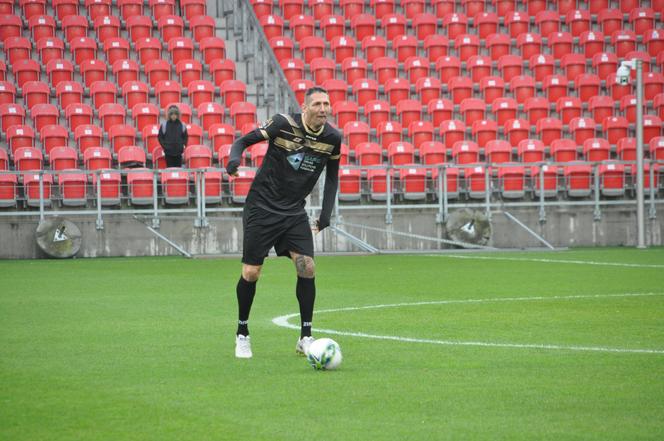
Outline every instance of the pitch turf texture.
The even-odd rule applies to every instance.
[[[274,325],[272,318],[298,311],[294,292],[295,274],[288,259],[268,259],[259,285],[251,319],[254,359],[234,359],[235,287],[240,267],[238,260],[187,260],[179,258],[154,258],[0,262],[0,440],[68,440],[271,440],[664,440],[664,248],[641,251],[629,249],[576,250],[554,253],[461,254],[469,259],[450,256],[354,256],[317,258],[317,310],[423,301],[427,304],[321,313],[315,317],[314,327],[350,333],[370,334],[394,338],[381,340],[349,335],[329,335],[340,343],[345,357],[340,371],[315,372],[294,351],[297,331]],[[496,299],[482,302],[464,302],[470,299]]]

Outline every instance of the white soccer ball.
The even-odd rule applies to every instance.
[[[308,349],[307,360],[312,367],[317,370],[332,370],[337,368],[342,362],[342,355],[340,347],[335,341],[329,338],[321,338],[312,342]]]

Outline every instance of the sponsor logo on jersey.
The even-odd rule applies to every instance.
[[[292,166],[294,170],[299,170],[304,158],[304,153],[298,153],[287,156],[287,159],[291,166]]]

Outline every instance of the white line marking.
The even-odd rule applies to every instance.
[[[573,260],[556,259],[534,258],[497,257],[487,256],[462,255],[454,254],[427,254],[428,257],[442,257],[458,259],[494,260],[513,261],[535,262],[548,263],[558,263],[584,265],[609,266],[639,268],[664,268],[664,264],[642,264],[630,263],[608,262]]]
[[[420,343],[444,345],[528,349],[561,350],[595,352],[658,354],[664,354],[664,350],[656,349],[641,349],[617,348],[598,346],[569,346],[553,344],[529,344],[471,341],[424,339],[396,336],[369,334],[367,333],[314,328],[318,332],[328,334],[412,343]],[[317,314],[363,310],[429,305],[458,304],[508,302],[525,301],[593,299],[612,298],[643,297],[662,296],[664,293],[651,293],[642,293],[604,294],[588,295],[517,297],[478,299],[466,299],[431,301],[385,304],[372,305],[327,309],[315,311]],[[291,329],[299,329],[299,326],[289,323],[290,319],[299,316],[299,313],[293,313],[272,318],[272,322],[278,326]]]

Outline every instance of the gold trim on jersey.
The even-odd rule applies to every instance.
[[[341,155],[339,154],[335,155],[332,156],[332,155],[328,158],[331,160],[336,160],[340,159]]]
[[[292,117],[288,114],[279,114],[281,115],[285,118],[290,125],[293,131],[292,135],[303,138],[304,137],[304,133],[302,132],[301,128]],[[285,133],[291,133],[282,129],[281,131]]]
[[[286,150],[290,151],[294,151],[299,150],[305,147],[303,144],[297,143],[293,141],[288,140],[281,137],[276,137],[274,140],[274,144]]]
[[[331,153],[334,149],[334,145],[329,144],[315,141],[307,140],[305,141],[308,141],[308,146],[313,150],[325,153],[331,154]]]
[[[306,132],[307,132],[310,134],[317,136],[321,135],[325,127],[325,124],[322,125],[320,129],[316,132],[309,128],[304,120],[304,115],[302,115],[302,124],[304,127]]]
[[[264,138],[265,140],[269,140],[269,136],[266,130],[262,129],[259,129],[259,130],[261,134]]]

